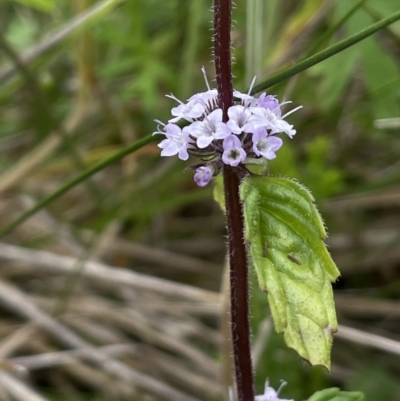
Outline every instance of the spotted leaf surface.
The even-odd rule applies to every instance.
[[[270,307],[276,330],[284,334],[285,342],[313,365],[320,364],[330,369],[330,354],[333,333],[337,330],[337,324],[331,283],[337,279],[339,273],[323,241],[327,236],[323,222],[315,206],[313,197],[309,191],[297,182],[288,178],[267,176],[252,176],[245,179],[241,185],[240,194],[243,204],[245,224],[245,238],[249,246],[249,253],[258,277],[260,288],[268,293]]]

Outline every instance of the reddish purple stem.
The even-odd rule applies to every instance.
[[[236,381],[239,401],[254,401],[253,375],[250,346],[249,309],[249,299],[248,270],[246,250],[243,235],[244,231],[242,206],[239,196],[240,174],[241,168],[224,165],[223,172],[229,248],[231,304],[231,325]],[[227,123],[229,107],[233,105],[233,92],[231,66],[231,42],[230,37],[232,0],[214,0],[214,52],[219,106],[223,111],[223,121]]]

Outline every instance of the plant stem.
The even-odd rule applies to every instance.
[[[230,279],[231,321],[232,338],[234,358],[236,381],[239,401],[254,401],[253,376],[250,348],[249,305],[248,271],[246,250],[243,235],[244,230],[242,205],[239,198],[240,168],[225,165],[223,173],[229,249]],[[228,118],[227,110],[233,105],[233,89],[232,85],[230,41],[231,15],[232,0],[214,0],[214,50],[219,107],[223,110],[223,120],[227,122]]]
[[[232,7],[231,0],[214,0],[214,53],[219,106],[223,111],[223,118],[225,122],[228,120],[227,110],[233,105],[233,92],[231,68],[231,42],[230,38],[231,20],[231,11]]]
[[[240,179],[236,171],[237,167],[226,166],[224,169],[224,182],[226,213],[228,232],[230,275],[231,328],[236,379],[239,401],[254,401],[253,376],[250,347],[249,306],[249,289],[247,259],[243,235],[244,230],[242,212],[242,205],[239,198],[239,189]]]

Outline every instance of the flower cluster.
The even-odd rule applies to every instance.
[[[218,107],[218,94],[216,89],[211,89],[205,77],[208,90],[202,93],[194,94],[185,104],[172,95],[166,95],[179,103],[177,107],[172,108],[171,113],[173,117],[165,124],[160,121],[156,120],[159,124],[158,130],[153,134],[161,134],[166,137],[157,145],[162,149],[161,156],[170,156],[177,155],[182,160],[187,160],[191,154],[202,159],[204,163],[197,165],[194,179],[198,186],[203,187],[209,183],[212,177],[219,173],[224,164],[235,167],[242,163],[247,163],[253,160],[263,158],[269,160],[276,158],[275,152],[282,146],[282,139],[276,135],[283,132],[291,138],[297,133],[290,124],[284,118],[302,106],[282,115],[281,106],[290,102],[279,103],[275,96],[263,93],[258,97],[250,96],[251,88],[248,94],[244,94],[238,91],[233,92],[235,104],[228,109],[228,122],[223,122],[223,110]],[[182,128],[176,123],[185,121],[187,125]]]

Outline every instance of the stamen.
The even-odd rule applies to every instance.
[[[287,382],[283,380],[281,380],[281,384],[278,389],[277,391],[277,395],[279,395],[280,391],[287,385]]]
[[[205,67],[204,69],[204,65],[201,69],[201,70],[203,74],[206,85],[209,91],[210,89],[211,91],[210,87],[207,77]]]
[[[302,108],[304,106],[299,106],[294,109],[285,114],[281,117],[283,119],[296,111]]]
[[[177,98],[171,93],[170,95],[165,95],[165,96],[174,100],[181,104],[182,104],[184,103]]]
[[[157,119],[153,120],[158,124],[164,126],[165,128],[166,124],[161,121]]]
[[[250,95],[250,94],[252,90],[256,80],[256,76],[255,75],[252,81],[249,89],[247,94]]]

